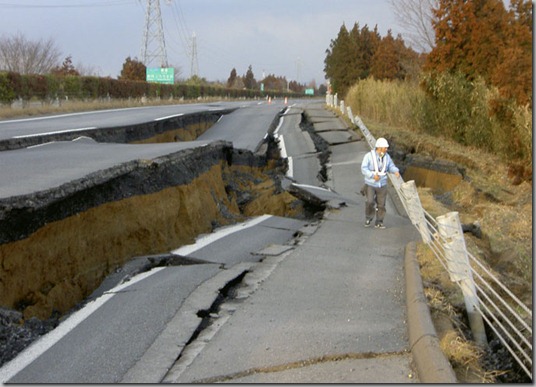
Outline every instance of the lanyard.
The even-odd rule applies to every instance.
[[[371,153],[373,161],[376,174],[381,175],[385,175],[386,165],[387,165],[387,161],[385,158],[386,155],[382,156],[384,157],[383,161],[382,170],[380,173],[378,166],[378,158],[377,154],[375,150],[371,150]]]

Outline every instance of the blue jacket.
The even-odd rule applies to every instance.
[[[387,185],[387,173],[395,173],[400,171],[396,166],[387,152],[383,157],[383,162],[387,163],[385,167],[385,174],[380,174],[380,180],[376,181],[374,179],[375,171],[375,167],[372,154],[376,155],[378,162],[378,168],[380,172],[383,170],[383,166],[382,161],[376,151],[376,149],[366,153],[362,161],[361,167],[361,171],[365,179],[365,184],[375,187],[379,188]]]

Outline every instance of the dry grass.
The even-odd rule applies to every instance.
[[[414,110],[416,106],[420,106],[424,97],[424,92],[411,83],[403,82],[381,81],[368,78],[357,83],[348,91],[345,102],[347,106],[351,106],[354,112],[375,120],[381,120],[389,124],[396,124],[408,127],[415,127],[416,125]]]
[[[452,366],[458,381],[462,383],[496,383],[495,376],[500,373],[486,371],[481,363],[484,353],[482,349],[471,341],[466,339],[463,333],[464,324],[461,317],[460,308],[463,303],[463,296],[455,283],[451,282],[448,274],[427,245],[420,242],[417,246],[417,257],[421,270],[421,274],[425,288],[424,290],[438,336],[440,340],[440,347]]]

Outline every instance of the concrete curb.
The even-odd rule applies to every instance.
[[[448,360],[440,348],[436,331],[432,321],[423,288],[419,267],[416,256],[416,242],[411,242],[406,245],[405,254],[406,296],[408,319],[408,329],[410,346],[421,383],[458,383],[455,374]]]

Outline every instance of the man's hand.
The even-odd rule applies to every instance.
[[[380,176],[377,174],[374,175],[374,180],[377,181],[381,180],[380,179]]]

